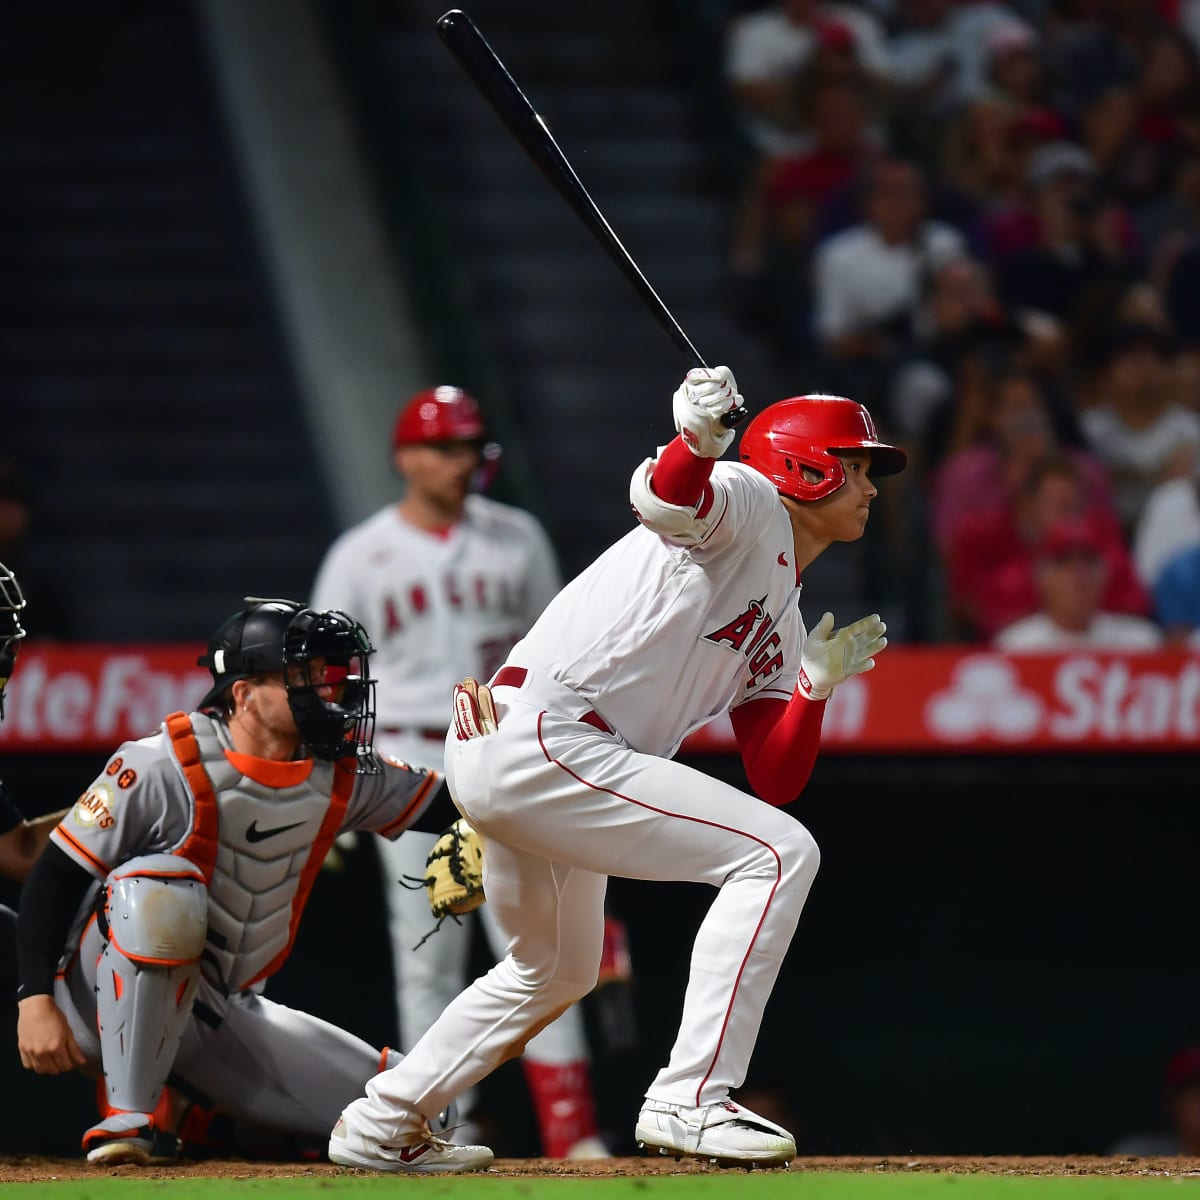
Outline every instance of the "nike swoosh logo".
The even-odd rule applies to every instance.
[[[400,1148],[398,1153],[401,1161],[407,1163],[411,1163],[417,1160],[427,1153],[431,1148],[430,1143],[422,1143],[415,1146]]]
[[[251,843],[257,843],[282,833],[298,828],[307,823],[303,821],[263,830],[258,829],[256,820],[246,829],[246,839]]]

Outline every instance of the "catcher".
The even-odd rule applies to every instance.
[[[367,662],[373,646],[362,627],[339,611],[316,611],[292,601],[250,599],[214,633],[202,663],[210,669],[213,685],[195,712],[170,715],[156,734],[121,746],[57,828],[26,884],[18,929],[20,968],[18,1047],[26,1068],[51,1075],[76,1068],[104,1078],[106,1115],[83,1134],[83,1149],[93,1164],[145,1164],[176,1152],[173,1126],[157,1109],[169,1074],[182,1095],[200,1097],[229,1117],[277,1129],[301,1141],[324,1133],[339,1111],[380,1067],[400,1060],[324,1020],[271,1001],[261,992],[289,954],[316,871],[340,829],[369,829],[393,839],[407,829],[443,830],[454,811],[441,775],[376,758],[371,747],[373,681]],[[434,1133],[452,1119],[441,1114],[404,1148],[404,1171],[430,1172],[487,1166],[492,1152],[478,1146],[452,1146]]]

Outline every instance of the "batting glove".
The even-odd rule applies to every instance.
[[[814,628],[809,631],[802,650],[798,687],[810,699],[819,700],[828,697],[834,687],[852,676],[871,670],[876,664],[873,656],[887,647],[886,626],[876,613],[835,631],[833,614],[827,611]]]
[[[457,739],[461,741],[496,733],[498,727],[496,713],[490,689],[486,684],[482,684],[472,677],[467,677],[453,688],[454,725]]]
[[[692,453],[699,457],[719,459],[735,438],[735,430],[723,424],[721,418],[732,411],[743,408],[743,398],[738,392],[732,372],[725,365],[712,368],[695,368],[689,371],[684,381],[674,393],[672,405],[675,427]]]

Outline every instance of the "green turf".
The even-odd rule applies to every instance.
[[[2,1200],[33,1197],[49,1200],[148,1200],[169,1195],[171,1200],[277,1200],[299,1195],[329,1200],[350,1200],[354,1197],[421,1197],[427,1200],[618,1200],[876,1200],[1112,1200],[1139,1200],[1150,1194],[1161,1195],[1161,1189],[1200,1196],[1200,1179],[1171,1177],[1064,1177],[828,1172],[749,1173],[729,1171],[711,1175],[573,1178],[473,1177],[442,1178],[425,1176],[391,1177],[331,1176],[244,1180],[178,1178],[165,1185],[163,1181],[140,1180],[126,1176],[0,1186]]]

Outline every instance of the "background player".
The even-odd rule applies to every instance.
[[[634,473],[630,495],[640,523],[562,590],[491,682],[499,728],[492,735],[447,741],[447,770],[457,804],[484,840],[487,901],[510,941],[509,957],[462,992],[398,1067],[378,1075],[333,1129],[328,1149],[332,1161],[388,1171],[402,1166],[402,1147],[444,1103],[518,1051],[532,1030],[593,987],[600,961],[606,876],[707,882],[718,890],[696,936],[679,1032],[669,1062],[650,1085],[634,1134],[645,1147],[731,1163],[786,1164],[796,1152],[788,1131],[729,1100],[746,1073],[762,1015],[818,866],[818,849],[807,829],[780,808],[801,794],[817,753],[825,701],[836,684],[871,667],[887,641],[877,615],[838,630],[827,612],[807,637],[798,609],[800,573],[831,543],[861,538],[877,491],[870,477],[902,470],[905,453],[879,442],[867,410],[846,398],[796,397],[768,407],[744,431],[738,463],[715,463],[735,436],[720,420],[742,402],[727,368],[692,370],[672,400],[678,438]],[[688,733],[729,709],[746,773],[758,798],[669,759]]]
[[[362,627],[340,612],[316,612],[291,601],[250,601],[214,633],[205,658],[214,681],[198,712],[173,714],[153,736],[123,744],[56,830],[26,883],[18,927],[21,979],[17,1039],[23,1065],[41,1074],[81,1068],[104,1077],[108,1114],[83,1135],[90,1162],[145,1164],[165,1150],[155,1109],[169,1074],[174,1088],[234,1117],[303,1137],[323,1133],[347,1099],[390,1057],[336,1026],[265,999],[260,992],[291,949],[305,901],[327,849],[341,829],[370,829],[392,839],[408,828],[443,828],[455,815],[440,775],[378,760],[371,751],[370,643]],[[410,1153],[409,1170],[430,1171],[491,1162],[489,1150],[450,1146],[430,1135]]]
[[[378,686],[376,743],[381,751],[406,763],[441,771],[452,687],[465,676],[490,677],[562,584],[549,539],[532,515],[472,492],[498,464],[499,447],[489,442],[477,400],[457,387],[440,387],[419,392],[402,408],[393,430],[393,462],[406,485],[403,497],[344,533],[328,550],[313,587],[312,604],[347,611],[376,632]],[[413,1045],[467,982],[471,927],[449,922],[413,952],[432,927],[425,893],[402,882],[422,878],[435,835],[379,844],[389,924],[401,1046]],[[593,1157],[607,1152],[597,1137],[584,1026],[580,1012],[572,1008],[531,1041],[522,1063],[538,1120],[543,1152],[548,1157]],[[480,914],[494,955],[502,958],[506,944],[485,907]],[[469,1113],[470,1097],[459,1097],[459,1106]]]

